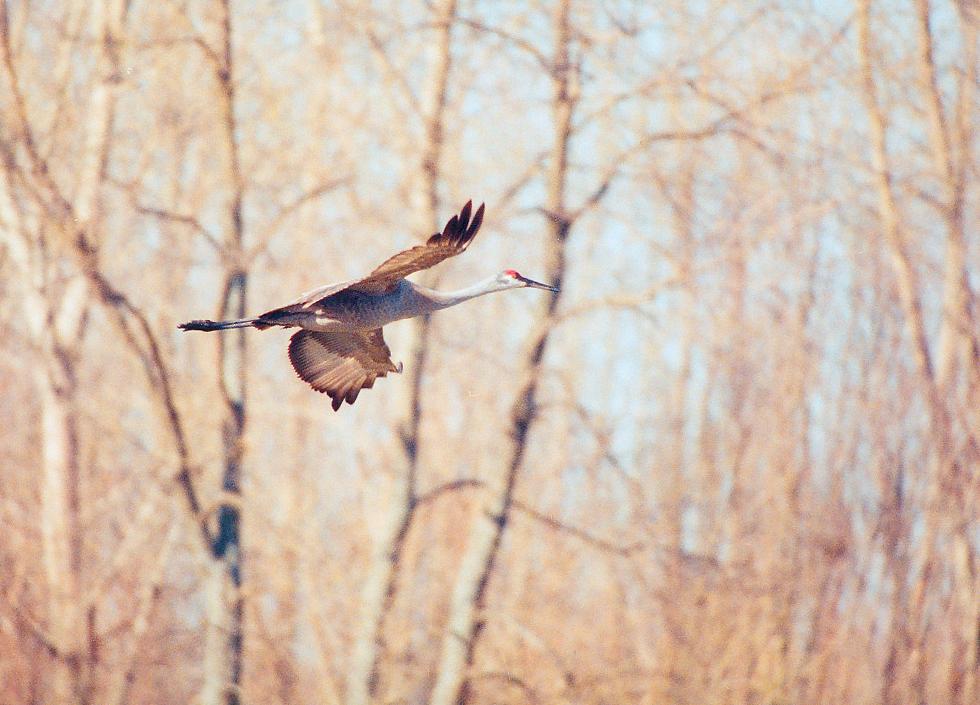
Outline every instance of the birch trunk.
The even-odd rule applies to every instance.
[[[413,320],[412,344],[408,363],[409,389],[406,407],[400,427],[400,438],[404,454],[405,472],[399,483],[382,537],[376,545],[361,596],[361,611],[347,688],[347,702],[351,705],[366,705],[383,692],[380,669],[387,647],[384,631],[385,621],[393,606],[403,550],[416,513],[418,498],[417,478],[421,419],[421,384],[425,371],[430,342],[431,318],[426,315]],[[431,73],[427,94],[426,138],[419,177],[421,186],[416,208],[419,228],[423,235],[438,231],[439,205],[438,189],[443,148],[443,128],[452,58],[452,30],[457,8],[457,0],[442,0],[435,11],[438,40],[432,44]],[[422,283],[430,286],[434,283],[431,272],[421,274]]]
[[[48,630],[50,639],[59,651],[59,658],[55,665],[55,675],[51,682],[55,702],[84,702],[81,665],[84,642],[84,630],[78,604],[81,567],[81,536],[79,524],[80,490],[77,419],[75,411],[76,383],[72,358],[61,349],[50,334],[36,330],[35,343],[41,344],[43,364],[35,376],[41,408],[42,475],[43,479],[41,497],[43,546],[45,575],[49,590],[48,613]]]
[[[241,512],[241,478],[245,436],[248,351],[246,328],[218,336],[218,376],[223,408],[222,431],[223,466],[222,481],[222,501],[217,510],[218,527],[211,548],[215,564],[208,572],[206,590],[208,611],[204,684],[201,701],[206,705],[236,705],[240,702],[243,664],[243,634]],[[245,318],[248,276],[245,268],[243,206],[244,183],[236,134],[235,93],[232,22],[230,0],[222,0],[220,7],[220,65],[217,72],[221,129],[226,155],[226,182],[231,190],[224,252],[227,261],[218,318]]]
[[[941,528],[949,528],[956,553],[969,543],[965,507],[961,506],[967,488],[955,489],[964,483],[965,473],[956,456],[953,421],[943,392],[944,380],[955,363],[952,340],[960,334],[953,332],[958,314],[944,310],[943,329],[946,333],[945,373],[939,375],[928,341],[911,260],[900,225],[900,219],[887,148],[887,119],[878,99],[873,68],[870,21],[871,0],[859,0],[857,16],[859,61],[872,141],[872,160],[879,199],[879,215],[882,230],[891,253],[899,296],[919,375],[920,386],[926,397],[933,454],[924,502],[922,534],[917,543],[915,560],[893,578],[899,587],[907,584],[909,571],[917,571],[899,620],[899,637],[892,640],[889,665],[907,672],[913,697],[925,703],[928,667],[925,645],[927,626],[924,619],[931,582],[940,571],[936,540]],[[941,173],[952,171],[939,94],[933,90],[929,98],[934,150]],[[919,3],[920,57],[927,65],[931,60],[931,40],[929,33],[928,4]],[[947,292],[956,300],[957,280],[959,266],[955,243],[953,257],[947,261]],[[905,695],[894,691],[895,682],[885,684],[885,699],[901,700]],[[935,71],[928,65],[922,70],[925,84],[935,89]],[[956,240],[955,223],[949,220],[948,242]],[[972,584],[969,576],[957,576]]]
[[[973,99],[977,75],[977,24],[964,16],[963,23],[963,40],[966,70],[959,83],[959,110],[951,124],[944,107],[935,64],[930,1],[916,0],[920,81],[924,90],[930,140],[937,177],[941,185],[941,199],[939,207],[947,229],[943,290],[943,310],[936,350],[936,376],[939,387],[946,390],[961,358],[967,353],[970,336],[964,219],[967,168],[972,154],[972,133],[969,115],[974,114]]]
[[[29,334],[39,354],[32,370],[38,393],[40,411],[42,544],[44,571],[48,589],[47,633],[56,656],[50,686],[53,703],[85,703],[91,700],[92,685],[90,677],[95,656],[88,651],[86,621],[81,602],[83,539],[80,519],[82,487],[80,472],[78,416],[76,411],[78,349],[86,317],[88,298],[86,279],[76,275],[64,283],[51,276],[57,249],[44,233],[58,229],[59,223],[47,223],[42,212],[41,223],[28,229],[14,201],[12,171],[0,177],[0,228],[20,276],[21,303]],[[107,0],[91,5],[88,32],[99,46],[97,79],[90,93],[83,148],[73,204],[77,227],[90,227],[95,219],[111,129],[115,98],[116,57],[112,49],[120,33],[125,8],[116,0]],[[8,7],[2,6],[5,52],[10,52]],[[8,54],[8,79],[14,82],[12,54]],[[22,129],[29,130],[24,113]]]
[[[961,31],[965,57],[964,70],[958,81],[957,107],[951,121],[943,104],[934,56],[934,37],[931,22],[931,5],[929,0],[916,0],[920,80],[925,92],[930,139],[937,176],[941,185],[941,200],[939,207],[946,226],[946,237],[941,322],[936,348],[936,393],[948,400],[956,399],[957,370],[962,362],[968,369],[963,381],[970,399],[970,387],[975,381],[969,369],[978,360],[977,353],[980,347],[971,319],[964,220],[968,183],[967,179],[972,157],[974,101],[977,79],[977,20],[964,12],[960,14]],[[969,597],[976,580],[976,561],[968,559],[973,552],[968,531],[961,527],[952,538],[952,569],[960,589],[952,599],[960,601],[965,623],[956,652],[959,673],[952,673],[954,698],[958,695],[961,703],[975,702],[976,666],[980,649],[976,636],[980,622],[980,610],[975,599]],[[971,523],[970,509],[966,506],[953,508],[960,515],[954,519],[964,528]],[[964,419],[968,434],[972,433],[968,419]],[[972,436],[973,453],[976,453],[976,437]],[[949,432],[953,432],[951,418]]]
[[[503,533],[509,520],[519,473],[522,465],[530,429],[537,415],[536,399],[544,355],[553,326],[560,293],[553,293],[548,299],[543,314],[528,343],[516,400],[510,415],[505,469],[489,487],[487,496],[471,528],[468,542],[456,578],[451,598],[447,623],[443,635],[436,680],[430,701],[431,705],[460,705],[467,702],[470,696],[469,673],[473,665],[475,651],[484,625],[487,588],[498,559]],[[569,146],[573,131],[572,120],[577,94],[576,74],[570,63],[569,46],[571,39],[571,0],[562,0],[556,7],[554,18],[555,46],[552,68],[554,135],[554,146],[548,178],[546,210],[550,220],[550,235],[545,250],[546,261],[544,265],[546,281],[560,287],[565,271],[565,245],[571,225],[565,195]]]
[[[858,7],[858,43],[867,111],[872,138],[872,159],[878,193],[881,226],[891,250],[902,306],[906,316],[906,323],[912,338],[914,355],[918,366],[928,377],[932,378],[932,366],[924,330],[921,323],[921,314],[912,279],[912,269],[899,229],[897,211],[887,159],[885,120],[878,102],[873,72],[870,21],[870,0],[860,0]],[[907,617],[893,627],[889,653],[886,663],[886,681],[883,685],[882,699],[884,703],[901,702],[907,694],[899,690],[906,680],[895,675],[906,668],[909,648],[909,621]],[[896,588],[905,584],[905,567],[902,553],[889,556]],[[904,594],[895,598],[907,604],[907,598]]]
[[[49,266],[44,247],[25,231],[5,176],[0,181],[0,227],[19,274],[20,308],[33,344],[38,352],[32,368],[40,409],[40,493],[43,566],[48,595],[47,606],[47,635],[57,657],[53,664],[54,672],[49,681],[51,700],[56,703],[83,702],[81,659],[85,632],[78,607],[82,556],[81,530],[79,525],[80,489],[76,401],[75,344],[84,314],[83,293],[75,286],[64,300],[72,304],[59,310],[53,307],[47,277]],[[58,328],[52,322],[58,319],[69,345],[64,346]]]

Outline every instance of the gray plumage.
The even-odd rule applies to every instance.
[[[484,206],[480,206],[471,219],[472,202],[468,202],[459,214],[450,219],[443,231],[430,237],[426,243],[396,254],[363,278],[326,286],[307,292],[291,303],[253,318],[228,321],[195,320],[178,325],[181,330],[218,331],[239,328],[296,327],[302,329],[290,339],[289,356],[297,375],[314,389],[330,396],[335,411],[345,402],[353,404],[362,388],[371,388],[377,378],[403,369],[393,363],[381,329],[388,323],[429,313],[486,294],[513,288],[533,287],[558,292],[556,288],[526,278],[513,270],[506,270],[473,286],[454,292],[440,292],[409,282],[405,277],[465,251],[482,225]]]

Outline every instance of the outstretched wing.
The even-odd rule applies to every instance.
[[[279,315],[304,312],[325,299],[347,289],[359,280],[350,280],[344,282],[323,286],[304,293],[294,301],[284,306],[266,312],[257,317],[261,320],[266,318],[272,323]]]
[[[454,215],[447,223],[443,231],[432,235],[425,244],[413,247],[394,255],[372,271],[367,277],[353,283],[349,286],[350,290],[374,294],[387,292],[396,285],[398,281],[412,273],[426,269],[466,250],[481,226],[485,207],[482,203],[471,219],[472,201],[468,201],[458,215]]]
[[[326,333],[302,330],[294,334],[290,340],[288,351],[290,360],[298,376],[317,391],[328,394],[332,400],[332,407],[336,412],[344,401],[353,404],[362,388],[371,388],[377,378],[386,376],[388,372],[400,372],[402,367],[394,365],[390,357],[390,350],[384,340],[382,330],[378,328],[371,331]]]
[[[307,311],[329,297],[349,289],[363,293],[378,294],[389,292],[399,280],[410,274],[430,267],[442,261],[465,251],[481,226],[485,207],[482,203],[471,219],[472,202],[468,201],[459,214],[450,219],[442,232],[432,235],[425,244],[413,247],[394,255],[372,271],[367,277],[325,286],[305,293],[291,303],[263,314],[259,318],[275,319],[277,315]]]

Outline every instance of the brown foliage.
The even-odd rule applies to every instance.
[[[952,1],[814,9],[797,3],[469,2],[402,3],[77,1],[41,4],[0,1],[0,633],[0,703],[755,703],[769,705],[839,702],[973,704],[979,695],[980,329],[978,306],[977,14]],[[175,323],[197,317],[245,317],[284,303],[316,285],[362,275],[394,252],[422,242],[468,198],[488,204],[482,232],[467,253],[421,275],[447,288],[510,267],[563,287],[559,296],[515,290],[384,331],[394,359],[407,364],[336,414],[291,374],[281,332],[180,335]]]

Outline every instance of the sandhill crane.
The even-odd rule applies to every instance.
[[[268,311],[254,318],[224,321],[194,320],[178,325],[181,330],[215,331],[251,327],[262,330],[270,327],[301,328],[290,339],[288,352],[291,363],[298,376],[315,390],[330,395],[335,412],[345,402],[353,404],[362,388],[371,388],[377,378],[402,371],[402,365],[393,363],[381,329],[389,323],[426,314],[486,294],[517,288],[531,287],[557,292],[557,288],[526,278],[511,268],[469,287],[451,292],[440,292],[409,282],[405,277],[466,251],[481,226],[485,207],[481,205],[470,220],[472,204],[469,200],[460,212],[449,220],[442,232],[432,235],[424,245],[415,246],[391,257],[363,278],[324,286],[306,293],[288,305]]]

